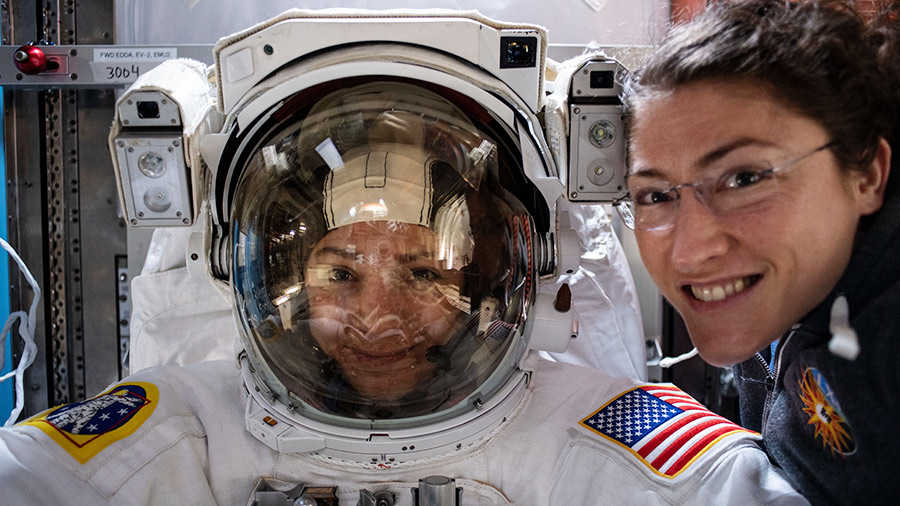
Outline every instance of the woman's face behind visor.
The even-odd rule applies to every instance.
[[[260,140],[235,189],[233,263],[232,275],[246,352],[263,388],[312,419],[356,427],[360,419],[395,427],[457,416],[496,392],[515,371],[516,356],[525,349],[517,329],[531,300],[534,265],[532,254],[533,222],[518,195],[534,197],[536,190],[524,182],[513,136],[483,110],[473,118],[442,95],[407,82],[368,82],[338,89],[321,98],[298,96],[297,100],[313,100],[310,106],[286,105],[259,128]]]
[[[332,230],[314,246],[307,266],[311,333],[323,352],[336,361],[345,380],[362,395],[374,400],[397,400],[434,377],[438,366],[434,358],[455,332],[454,326],[463,325],[463,308],[468,308],[468,301],[461,301],[460,290],[462,274],[441,257],[437,235],[423,226],[387,221],[354,223]]]

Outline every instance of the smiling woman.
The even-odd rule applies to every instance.
[[[711,364],[735,366],[744,425],[763,432],[767,450],[801,492],[815,503],[881,502],[900,493],[892,471],[900,446],[880,431],[881,420],[900,417],[900,406],[889,393],[900,387],[900,376],[893,362],[900,352],[900,265],[890,257],[900,246],[900,199],[897,176],[891,177],[892,146],[896,151],[899,55],[896,6],[866,24],[847,2],[756,0],[717,3],[690,23],[677,28],[626,89],[630,146],[629,195],[617,207],[635,231],[643,262],[662,293],[680,313],[701,356]]]
[[[841,170],[830,150],[819,149],[830,144],[827,132],[815,121],[788,108],[762,83],[725,78],[682,85],[666,97],[647,103],[635,113],[632,135],[632,173],[628,185],[635,198],[638,237],[642,258],[664,295],[678,308],[701,355],[712,364],[729,365],[749,357],[790,328],[824,298],[847,266],[859,217],[877,209],[881,202],[884,156],[871,172]],[[701,179],[713,184],[681,191],[682,198],[660,201],[671,184]],[[760,175],[763,170],[780,167],[806,154],[792,169]],[[655,198],[644,188],[661,187]],[[728,186],[737,176],[747,178],[738,185]],[[641,229],[642,219],[653,220],[649,228]],[[690,117],[690,125],[677,127]]]

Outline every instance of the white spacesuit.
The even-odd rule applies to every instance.
[[[592,420],[580,423],[602,408],[618,411],[629,396],[650,399],[633,380],[609,378],[593,369],[544,361],[526,364],[533,369],[533,382],[502,425],[477,442],[457,450],[454,445],[442,456],[420,460],[371,463],[337,459],[323,454],[278,453],[249,435],[244,424],[245,392],[232,362],[212,361],[187,366],[145,370],[110,392],[144,387],[148,403],[121,426],[126,433],[107,440],[80,435],[87,443],[78,448],[75,436],[52,438],[35,421],[0,435],[0,479],[6,504],[140,505],[199,504],[245,505],[260,476],[289,484],[337,487],[341,504],[356,505],[362,489],[374,493],[388,488],[397,494],[398,504],[411,504],[410,489],[418,486],[418,480],[437,475],[454,478],[463,491],[463,504],[577,505],[598,504],[805,504],[775,472],[755,443],[758,438],[722,421],[725,430],[736,431],[707,446],[701,443],[687,451],[689,465],[670,474],[615,439],[615,434],[604,429],[596,430]],[[668,455],[689,446],[690,437],[671,437]],[[90,451],[93,444],[100,451],[83,464],[78,461],[79,451]],[[689,400],[679,406],[691,416],[702,417]]]
[[[548,294],[539,287],[577,269],[577,242],[562,220],[566,190],[536,115],[543,103],[540,83],[545,35],[538,27],[505,25],[470,14],[346,14],[293,12],[221,42],[216,48],[218,112],[198,105],[192,117],[176,89],[139,83],[123,96],[111,140],[117,154],[126,212],[131,223],[154,218],[199,225],[188,245],[188,264],[205,266],[214,284],[228,289],[241,339],[232,360],[146,368],[92,399],[46,411],[0,434],[0,481],[4,500],[12,504],[456,505],[689,504],[806,504],[771,466],[757,444],[760,436],[714,414],[675,387],[611,377],[594,368],[542,360],[538,351],[562,352],[577,330],[569,286]],[[173,142],[171,125],[154,132],[137,129],[142,120],[168,122],[166,106],[178,100],[181,132]],[[183,147],[192,177],[165,178]],[[165,98],[147,106],[161,89]]]

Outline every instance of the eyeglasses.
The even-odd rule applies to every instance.
[[[693,188],[695,197],[709,212],[718,217],[731,216],[763,208],[778,198],[778,178],[807,158],[819,152],[834,147],[833,141],[794,158],[776,167],[769,167],[767,162],[739,165],[723,171],[714,172],[697,181],[669,187],[665,183],[635,184],[625,196],[613,202],[625,225],[632,229],[644,231],[660,231],[668,229],[674,224],[681,198],[680,189]]]

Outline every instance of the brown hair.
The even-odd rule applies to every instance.
[[[755,80],[770,85],[782,101],[797,112],[817,121],[827,130],[835,144],[833,151],[846,169],[866,166],[873,159],[879,137],[892,139],[900,100],[900,46],[898,42],[898,2],[892,2],[868,23],[845,1],[818,0],[794,2],[779,0],[737,0],[715,3],[688,24],[676,26],[643,68],[631,76],[626,85],[624,99],[629,126],[634,112],[643,102],[687,84],[705,79],[726,78]]]

